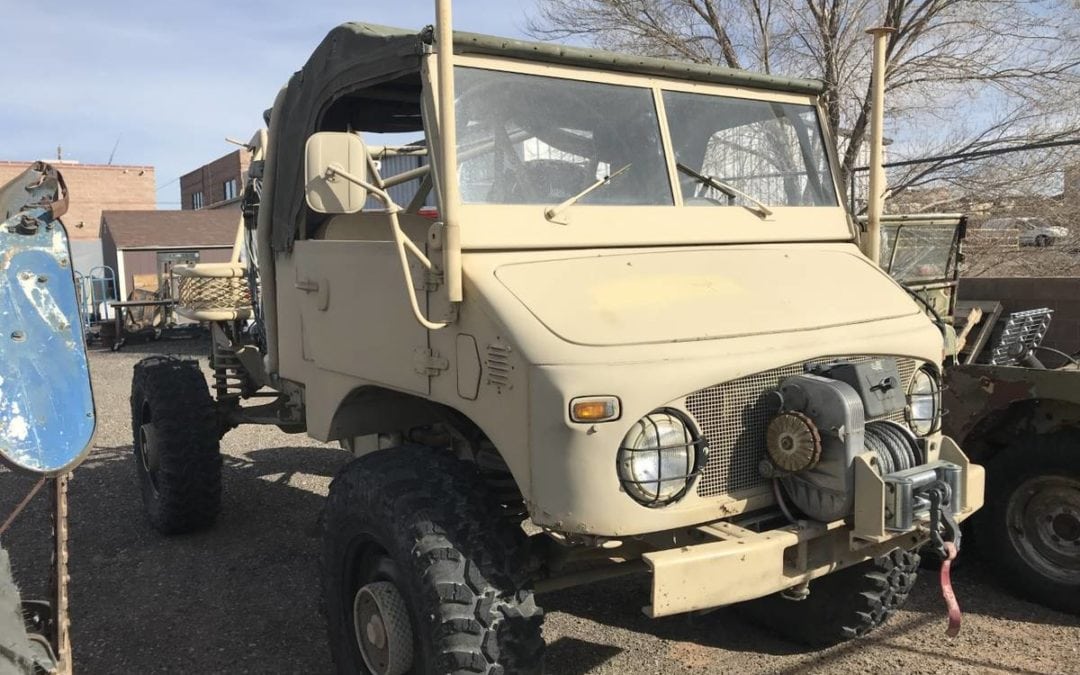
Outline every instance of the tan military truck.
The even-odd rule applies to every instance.
[[[238,424],[261,423],[343,444],[357,456],[332,483],[323,518],[322,574],[331,648],[339,672],[532,672],[540,670],[543,646],[537,593],[634,573],[652,578],[644,613],[656,618],[749,601],[756,614],[790,637],[823,644],[861,635],[882,622],[904,601],[915,578],[919,549],[928,539],[946,539],[982,502],[982,473],[939,428],[942,336],[916,303],[857,248],[857,231],[838,193],[835,148],[822,127],[818,83],[547,44],[450,32],[447,4],[439,3],[439,29],[416,32],[350,23],[333,30],[278,95],[256,139],[238,255],[232,263],[180,268],[180,313],[212,324],[213,396],[196,362],[153,357],[136,367],[131,400],[136,460],[150,521],[165,533],[211,525],[220,505],[219,437]],[[423,142],[396,147],[365,145],[363,134],[422,132]],[[383,176],[390,157],[418,156],[417,168]]]

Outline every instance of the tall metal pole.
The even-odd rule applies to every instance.
[[[452,25],[451,0],[436,0],[436,40],[438,69],[439,135],[440,142],[438,152],[442,180],[441,185],[442,204],[444,277],[450,302],[460,302],[462,297],[461,248],[459,222],[457,212],[460,201],[458,172],[456,152],[456,113],[454,107],[453,34]]]
[[[883,163],[884,137],[883,133],[885,72],[886,68],[886,49],[888,35],[895,30],[887,27],[877,27],[866,31],[873,36],[873,56],[871,100],[869,182],[867,231],[863,249],[867,256],[876,264],[880,264],[881,236],[881,218],[885,193],[887,186]]]

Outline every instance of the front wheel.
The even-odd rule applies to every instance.
[[[810,583],[808,596],[801,600],[789,600],[779,593],[744,603],[739,607],[755,623],[793,642],[816,647],[827,646],[864,635],[886,622],[905,602],[916,580],[920,557],[917,552],[895,549],[885,555],[822,577]]]
[[[523,531],[506,523],[475,467],[440,451],[415,445],[366,454],[347,465],[331,484],[323,516],[322,579],[331,650],[339,674],[401,675],[405,673],[540,673],[543,648],[541,634],[542,612],[534,601],[527,574],[526,538]]]
[[[999,578],[1021,596],[1061,611],[1080,613],[1080,430],[1074,429],[1022,439],[993,459],[987,468],[988,477],[986,506],[976,515],[975,523],[978,545],[982,554],[999,573]]]
[[[147,515],[153,527],[165,534],[178,534],[206,528],[216,520],[221,505],[221,458],[219,452],[220,427],[207,384],[197,362],[163,357],[151,357],[136,364],[132,381],[131,404],[135,466]]]

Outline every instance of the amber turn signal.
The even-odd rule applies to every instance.
[[[572,400],[570,406],[570,419],[575,422],[603,422],[617,420],[621,414],[621,408],[619,398],[612,396],[592,396],[588,397],[579,397]]]

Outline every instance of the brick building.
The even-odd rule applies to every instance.
[[[206,208],[213,209],[227,207],[238,208],[250,161],[250,154],[246,150],[238,149],[180,177],[181,199],[181,210],[192,210]]]
[[[83,164],[68,160],[47,160],[59,170],[69,190],[70,200],[68,211],[62,218],[70,237],[75,270],[83,274],[102,264],[102,253],[100,227],[103,210],[156,209],[156,194],[154,166]],[[33,163],[28,161],[0,161],[0,184],[5,183],[26,170]]]

